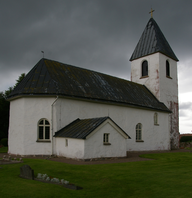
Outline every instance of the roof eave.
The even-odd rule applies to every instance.
[[[157,52],[147,54],[136,58],[132,58],[132,57],[128,60],[131,61],[136,60],[147,56],[152,55],[156,53],[160,53],[176,61],[177,62],[179,62],[179,59],[175,56],[177,58],[174,58],[160,51],[155,51]]]
[[[69,99],[79,100],[88,101],[97,102],[107,104],[112,104],[120,106],[125,106],[127,107],[141,109],[145,110],[160,111],[158,112],[172,113],[168,108],[166,109],[162,109],[144,106],[136,104],[134,104],[123,102],[108,100],[101,99],[95,98],[90,98],[75,96],[70,96],[62,94],[21,94],[17,95],[7,99],[9,101],[11,101],[19,98],[26,97],[57,97],[55,96],[63,97]],[[159,102],[162,104],[164,103]]]

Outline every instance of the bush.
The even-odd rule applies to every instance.
[[[6,147],[8,146],[8,138],[5,138],[1,139],[1,144]]]
[[[192,140],[192,136],[182,136],[180,140],[180,142],[191,142]]]

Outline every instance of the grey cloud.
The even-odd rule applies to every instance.
[[[186,110],[179,110],[179,115],[180,119],[181,117],[185,118],[183,117],[188,117],[188,112],[187,114]]]
[[[180,60],[184,60],[187,56],[191,57],[191,12],[191,8],[192,2],[188,1],[184,3],[182,0],[159,1],[149,0],[143,1],[137,0],[133,1],[117,0],[80,0],[41,0],[37,1],[31,0],[10,0],[8,1],[0,0],[0,24],[1,28],[0,35],[0,79],[2,73],[16,72],[21,70],[28,71],[37,63],[42,56],[41,50],[45,51],[45,57],[51,59],[78,66],[125,78],[130,79],[130,64],[129,59],[148,21],[150,17],[149,12],[152,5],[155,10],[154,17]]]
[[[179,109],[182,110],[188,110],[192,109],[192,102],[181,102],[179,105]]]
[[[191,88],[191,73],[190,71],[192,59],[192,41],[191,37],[192,33],[192,14],[191,9],[192,5],[192,1],[174,0],[163,0],[159,1],[155,0],[147,0],[143,1],[139,0],[59,0],[0,0],[0,91],[3,91],[14,85],[16,80],[21,73],[26,73],[43,57],[41,52],[43,49],[46,58],[81,67],[123,78],[130,79],[130,64],[129,60],[150,17],[149,13],[151,6],[155,10],[154,14],[154,18],[164,34],[176,55],[180,61],[178,65],[183,65],[179,70],[181,73],[179,80],[180,85],[179,89],[180,93],[190,92]],[[192,107],[191,102],[185,103],[180,103],[180,117],[186,119],[189,115]],[[187,125],[191,125],[190,117]]]

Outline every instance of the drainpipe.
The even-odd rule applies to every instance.
[[[53,105],[55,104],[59,97],[57,95],[57,97],[53,102],[51,106],[51,119],[52,125],[51,123],[52,127],[51,126],[52,134],[52,156],[53,154],[54,145],[53,138],[53,134],[54,136],[53,131]]]

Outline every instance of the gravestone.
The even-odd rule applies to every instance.
[[[46,183],[50,183],[63,186],[63,187],[75,190],[78,190],[83,189],[82,187],[76,186],[73,184],[61,184],[61,182],[55,183],[56,182],[47,181],[42,179],[36,178],[34,178],[34,170],[32,169],[31,168],[29,165],[22,165],[24,166],[20,167],[20,174],[19,176],[23,178],[28,179],[39,181]]]
[[[34,179],[34,170],[32,169],[31,168],[29,165],[22,165],[24,166],[20,167],[20,177],[27,179],[35,180]]]

